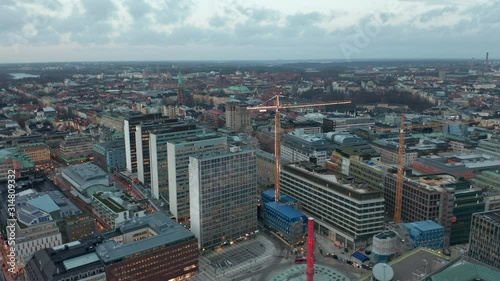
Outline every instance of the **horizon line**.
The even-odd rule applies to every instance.
[[[382,61],[388,61],[395,62],[400,61],[404,62],[413,61],[469,61],[473,60],[477,63],[483,63],[487,61],[485,59],[467,58],[357,58],[355,59],[193,59],[171,60],[102,60],[76,61],[55,61],[11,62],[0,62],[0,65],[45,64],[83,63],[137,63],[141,62],[148,63],[154,62],[159,63],[166,63],[175,62],[179,63],[192,62],[210,62],[215,63],[238,62],[284,62],[288,63],[299,62],[332,63],[344,63]],[[500,61],[500,59],[489,58],[487,62],[495,62]]]

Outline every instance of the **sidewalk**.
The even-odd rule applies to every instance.
[[[327,253],[334,254],[341,258],[345,260],[350,258],[350,253],[344,253],[343,248],[339,248],[334,245],[333,241],[330,240],[326,237],[316,234],[315,237],[317,246],[322,249],[323,255]]]

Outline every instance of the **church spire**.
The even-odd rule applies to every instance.
[[[179,71],[178,80],[178,87],[177,104],[180,105],[187,105],[185,104],[184,89],[183,80],[181,71]]]

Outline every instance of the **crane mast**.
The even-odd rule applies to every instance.
[[[422,124],[411,125],[405,126],[405,116],[403,112],[401,119],[401,124],[399,130],[399,136],[398,157],[398,165],[396,181],[395,200],[394,222],[397,224],[401,223],[402,217],[402,208],[404,185],[404,176],[405,154],[405,141],[406,129],[425,128],[441,126],[448,124],[439,122],[434,123]],[[394,130],[394,128],[381,128],[374,131],[390,131]],[[460,123],[466,124],[471,123],[475,123],[475,121],[461,121]]]
[[[275,152],[275,163],[276,167],[275,172],[275,201],[280,201],[280,182],[281,160],[281,154],[280,139],[281,137],[280,110],[284,109],[308,107],[323,106],[331,105],[348,104],[352,102],[348,100],[333,102],[326,102],[303,104],[288,104],[282,105],[280,99],[281,95],[277,95],[260,105],[256,107],[247,107],[247,110],[257,110],[261,111],[266,110],[274,110],[276,114],[275,115],[275,146],[274,144]],[[263,105],[272,99],[276,99],[275,105]]]
[[[275,166],[276,164],[275,171],[275,180],[276,178],[275,187],[275,201],[278,202],[280,201],[280,180],[281,160],[281,149],[280,142],[281,144],[280,137],[281,130],[280,121],[280,114],[279,110],[280,108],[280,104],[279,95],[277,95],[276,98],[276,103],[275,126]]]
[[[405,149],[405,118],[403,113],[401,119],[401,124],[399,132],[399,136],[398,159],[398,163],[397,178],[395,196],[395,205],[394,222],[397,224],[401,223],[402,204],[403,190],[404,179]]]

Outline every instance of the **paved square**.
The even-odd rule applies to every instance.
[[[262,243],[262,239],[250,239],[252,240],[243,241],[227,247],[221,250],[216,251],[207,255],[207,259],[209,259],[211,263],[214,268],[223,268],[236,266],[245,262],[250,261],[264,255],[269,245]]]

